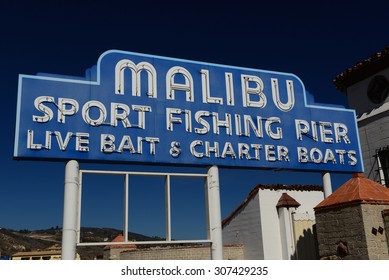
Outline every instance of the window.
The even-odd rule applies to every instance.
[[[379,104],[386,100],[388,96],[389,92],[389,81],[385,78],[387,77],[380,75],[376,75],[378,76],[373,77],[368,86],[367,93],[369,100],[375,104]]]

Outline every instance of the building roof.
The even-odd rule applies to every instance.
[[[389,205],[389,189],[384,187],[384,186],[369,179],[364,177],[362,173],[358,173],[353,175],[353,177],[344,184],[327,198],[317,205],[314,209],[316,211],[325,209],[334,208],[345,206],[363,204],[374,204]]]
[[[347,88],[352,85],[377,73],[389,67],[389,45],[382,50],[378,52],[348,68],[337,76],[333,81],[334,84],[337,89],[343,92],[346,92]]]
[[[35,256],[39,256],[56,255],[61,255],[61,251],[59,250],[48,250],[46,251],[36,251],[22,252],[18,252],[12,255],[12,257],[20,257]]]
[[[261,190],[267,190],[276,191],[283,190],[288,191],[286,190],[293,191],[318,191],[323,192],[323,187],[318,185],[294,185],[274,184],[258,184],[252,189],[248,195],[239,206],[232,211],[222,222],[222,225],[224,225],[230,221],[255,195]],[[291,207],[297,207],[295,206],[288,206]],[[287,203],[285,202],[287,201],[283,202],[281,203]],[[280,200],[283,197],[281,196]],[[296,203],[300,204],[296,201]],[[287,200],[285,197],[284,198]]]
[[[136,244],[122,244],[124,241],[124,236],[121,234],[118,235],[118,236],[114,238],[111,242],[114,243],[116,242],[117,243],[121,242],[121,244],[106,245],[104,248],[104,250],[109,249],[116,249],[120,248],[125,249],[135,249],[137,248]]]
[[[301,204],[298,202],[292,197],[286,193],[283,193],[280,198],[276,206],[278,208],[284,207],[285,208],[295,207],[296,208],[300,206]]]

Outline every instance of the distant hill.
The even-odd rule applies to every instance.
[[[10,257],[17,252],[26,252],[31,251],[46,250],[50,248],[54,248],[59,249],[61,246],[62,232],[61,228],[55,227],[57,228],[44,229],[31,231],[27,230],[19,230],[19,231],[7,229],[0,229],[0,257]],[[114,239],[117,235],[122,234],[121,230],[109,228],[98,228],[86,227],[81,229],[81,242],[108,242]],[[81,259],[87,259],[102,258],[104,246],[79,246],[76,251],[81,255]],[[128,235],[129,240],[145,241],[155,240],[159,238],[154,238],[130,232]]]

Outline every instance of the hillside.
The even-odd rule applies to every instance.
[[[28,230],[22,230],[18,231],[7,229],[0,229],[0,257],[9,257],[18,252],[24,252],[42,250],[46,250],[49,248],[55,248],[59,249],[61,247],[62,231],[60,228],[54,228],[30,231]],[[118,235],[123,232],[120,230],[109,228],[81,228],[81,242],[105,242],[113,240]],[[104,246],[79,246],[76,251],[81,255],[81,259],[87,259],[102,258]],[[155,240],[153,238],[130,232],[128,236],[130,240]]]

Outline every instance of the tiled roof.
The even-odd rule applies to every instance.
[[[317,205],[314,209],[316,211],[331,208],[335,208],[348,205],[363,204],[372,204],[389,205],[389,189],[380,184],[373,181],[364,177],[361,173],[356,174],[349,180],[327,198]]]
[[[45,251],[36,251],[22,252],[18,252],[12,255],[12,257],[17,257],[34,256],[38,256],[55,255],[61,255],[61,250],[49,250]]]
[[[383,50],[372,55],[368,58],[361,61],[357,63],[353,66],[348,68],[337,76],[333,81],[337,89],[345,93],[347,89],[350,86],[387,68],[389,68],[389,45],[383,49]]]
[[[296,208],[300,206],[301,204],[298,202],[292,197],[286,193],[283,193],[280,198],[276,206],[278,208],[283,207],[287,208],[294,207]]]
[[[240,205],[236,208],[222,221],[222,225],[226,224],[229,220],[247,204],[256,194],[260,190],[268,190],[275,191],[279,190],[300,191],[319,191],[323,192],[323,187],[318,185],[295,185],[273,184],[258,184],[252,189],[248,195]]]
[[[259,184],[251,191],[254,192],[258,192],[259,189],[264,190],[264,189],[273,190],[283,190],[302,191],[323,191],[323,187],[318,185],[297,185],[299,184],[294,185],[276,184]]]

